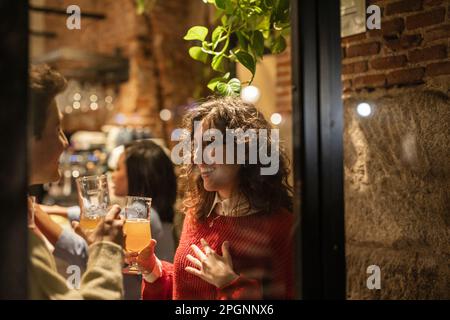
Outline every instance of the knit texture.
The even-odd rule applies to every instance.
[[[173,265],[162,260],[163,268],[162,276],[153,283],[143,282],[142,293],[143,299],[192,299],[197,300],[206,299],[210,300],[223,299],[292,299],[294,295],[294,254],[293,239],[294,215],[283,208],[275,212],[267,213],[262,212],[240,217],[218,216],[213,214],[203,222],[197,222],[188,214],[185,220],[179,246],[176,252]],[[190,245],[195,244],[202,249],[200,238],[205,239],[218,254],[222,255],[221,246],[224,241],[230,241],[230,254],[232,258],[234,271],[241,276],[232,283],[219,289],[196,276],[185,271],[185,266],[193,266],[191,262],[185,257],[189,254],[194,255]]]
[[[89,257],[87,269],[82,278],[79,290],[69,288],[67,284],[66,279],[57,272],[55,259],[46,246],[43,240],[32,231],[29,231],[28,236],[29,261],[28,264],[28,290],[30,299],[45,300],[49,299],[54,300],[102,299],[113,300],[123,298],[123,280],[122,275],[123,253],[122,247],[112,242],[104,241],[98,242],[89,248]]]

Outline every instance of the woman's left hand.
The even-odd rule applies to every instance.
[[[229,242],[225,241],[222,245],[222,250],[223,256],[218,255],[208,244],[204,239],[201,239],[203,250],[197,247],[195,244],[191,245],[196,257],[189,254],[187,255],[187,259],[194,264],[195,267],[186,267],[185,270],[190,273],[199,277],[209,283],[219,288],[226,286],[238,277],[238,276],[233,270],[232,260],[229,251]]]

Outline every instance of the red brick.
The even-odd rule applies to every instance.
[[[371,88],[369,89],[380,87],[384,87],[386,83],[386,79],[384,75],[380,74],[381,75],[368,75],[355,78],[353,82],[356,89]]]
[[[292,90],[291,86],[287,86],[281,87],[281,86],[276,88],[276,93],[277,97],[290,95],[292,91]]]
[[[382,20],[381,25],[381,29],[376,29],[370,30],[366,33],[368,34],[369,38],[376,38],[382,36],[393,36],[402,33],[405,27],[404,23],[404,19],[400,18],[396,18],[394,19],[388,20],[386,21]]]
[[[441,5],[443,2],[443,0],[424,0],[423,5],[426,6],[431,6],[429,7]]]
[[[343,89],[346,90],[351,89],[352,85],[352,81],[350,80],[344,80],[343,83]]]
[[[445,18],[445,8],[438,8],[433,10],[406,17],[406,26],[408,30],[410,30],[418,28],[425,27],[443,22]]]
[[[366,39],[366,33],[360,33],[362,34],[358,34],[350,36],[345,37],[341,39],[341,43],[344,44],[345,44],[353,42],[360,41]]]
[[[402,55],[398,56],[392,56],[374,59],[370,63],[371,68],[378,70],[385,69],[391,69],[401,67],[405,65],[407,60],[405,55]]]
[[[429,30],[424,34],[424,38],[426,42],[434,41],[439,39],[450,38],[450,24],[446,24]]]
[[[388,35],[397,34],[403,32],[405,26],[404,23],[404,19],[400,18],[396,18],[391,20],[386,21],[382,21],[381,26],[381,30],[383,34],[384,35]]]
[[[290,68],[284,68],[281,70],[277,71],[277,77],[289,77],[291,76],[291,72]]]
[[[385,0],[367,0],[366,3],[367,7],[368,6],[372,4],[376,4],[380,6],[384,4],[382,2]]]
[[[342,67],[342,74],[347,74],[362,73],[366,71],[367,71],[368,67],[367,66],[367,62],[365,61],[359,61],[361,62],[357,62],[346,64],[345,63]]]
[[[414,50],[409,53],[409,61],[414,63],[423,61],[441,59],[446,57],[447,55],[447,49],[446,45],[437,45],[435,46],[434,46],[423,49]]]
[[[450,74],[450,61],[446,61],[446,62],[435,63],[431,64],[426,67],[426,75],[429,76],[436,76],[441,75]]]
[[[380,44],[377,42],[370,42],[372,43],[360,44],[351,46],[346,49],[346,57],[351,58],[351,57],[364,56],[373,55],[379,53],[380,49]]]
[[[413,47],[420,45],[423,39],[421,35],[419,34],[415,34],[413,35],[403,35],[400,37],[398,37],[390,39],[385,39],[385,44],[389,49],[393,51],[397,51]]]
[[[290,61],[291,58],[289,50],[286,50],[278,55],[277,56],[277,60],[282,61],[280,62],[286,61]]]
[[[400,1],[392,3],[387,4],[386,9],[386,15],[391,15],[401,13],[416,11],[420,10],[422,7],[422,0],[402,0],[404,1]]]
[[[280,80],[278,78],[276,84],[277,88],[280,87],[289,87],[293,84],[292,83],[291,79],[288,79]]]
[[[425,72],[425,68],[414,68],[410,69],[406,69],[394,71],[388,74],[387,77],[387,82],[389,86],[394,85],[405,85],[422,83]]]

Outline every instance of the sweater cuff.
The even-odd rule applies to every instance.
[[[79,257],[82,259],[87,259],[88,255],[88,246],[85,240],[81,237],[71,230],[67,228],[63,228],[63,230],[60,236],[55,244],[55,250],[54,254],[57,255],[59,254],[56,252],[65,252],[61,254],[65,256],[67,255],[63,254],[66,253],[70,256]]]
[[[149,283],[153,283],[154,282],[159,278],[161,277],[162,273],[162,264],[160,260],[156,257],[155,258],[155,264],[153,269],[151,272],[147,272],[147,273],[142,272],[142,276],[145,281]]]
[[[227,291],[225,290],[236,287],[237,284],[238,286],[240,282],[241,283],[243,279],[241,275],[238,275],[234,280],[227,284],[223,286],[218,288],[219,292],[221,290]]]
[[[112,261],[119,260],[123,261],[123,256],[124,256],[122,247],[119,245],[110,241],[100,241],[96,242],[89,247],[89,253],[88,268],[94,264],[99,264],[103,265],[104,264],[112,266]],[[119,266],[121,268],[122,266],[122,262]]]
[[[248,299],[246,300],[262,299],[261,289],[258,281],[256,280],[246,278],[240,275],[230,283],[222,287],[217,289],[218,295],[218,300],[237,299]]]

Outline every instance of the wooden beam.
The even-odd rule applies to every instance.
[[[51,14],[68,16],[68,14],[65,9],[56,8],[48,7],[42,6],[44,7],[38,6],[32,6],[30,5],[29,9],[32,11],[47,14]],[[99,13],[87,12],[81,11],[81,17],[83,18],[87,18],[101,20],[106,19],[106,15]]]
[[[57,33],[54,32],[44,31],[30,30],[29,32],[30,36],[40,37],[49,38],[55,38],[57,37]]]

